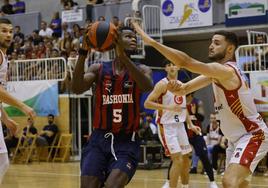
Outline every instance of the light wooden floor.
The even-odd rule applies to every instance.
[[[1,188],[79,188],[79,163],[32,163],[34,164],[24,165],[21,164],[17,165],[12,164],[9,169],[4,179],[3,185],[0,185]],[[163,184],[165,180],[164,178],[166,174],[166,169],[160,169],[156,170],[138,170],[136,174],[127,188],[160,188]],[[204,188],[208,187],[208,180],[206,176],[198,174],[199,175],[190,175],[190,188]],[[254,176],[252,182],[252,188],[261,188],[268,187],[268,177]],[[218,175],[216,180],[219,186],[222,177]]]

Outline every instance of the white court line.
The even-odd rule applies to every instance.
[[[54,176],[52,177],[57,176],[67,176],[76,177],[80,177],[80,175],[74,174],[57,173],[40,172],[35,172],[31,173],[27,172],[26,174],[24,171],[23,175],[39,175]],[[131,179],[136,180],[156,181],[163,182],[167,179],[155,178],[144,178],[134,177]],[[210,183],[208,181],[204,181],[192,180],[190,178],[190,184],[191,182],[195,183],[206,184]],[[264,186],[266,185],[254,184],[251,183],[250,185],[256,187],[268,187],[268,185]],[[221,182],[217,181],[216,182],[216,183],[221,185]]]

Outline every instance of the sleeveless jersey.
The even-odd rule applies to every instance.
[[[240,137],[249,132],[254,132],[259,129],[265,127],[265,124],[262,119],[260,115],[257,111],[251,92],[246,83],[240,71],[236,66],[236,62],[228,62],[224,65],[232,67],[235,70],[236,74],[240,81],[239,87],[233,90],[227,90],[221,85],[217,83],[213,82],[213,88],[215,100],[215,104],[216,112],[218,112],[219,118],[221,122],[221,129],[224,135],[230,141],[234,142],[240,138]]]
[[[0,84],[5,88],[6,88],[7,78],[7,69],[8,65],[7,64],[7,60],[3,52],[0,50],[1,55],[3,59],[2,64],[0,66]],[[6,153],[7,151],[6,146],[4,140],[4,136],[3,134],[1,122],[0,123],[0,153]],[[0,107],[2,107],[2,103],[0,100]],[[0,118],[1,116],[1,110],[0,112]]]
[[[135,81],[131,77],[127,70],[123,75],[115,75],[115,69],[114,62],[106,62],[101,65],[99,72],[99,77],[96,84],[95,102],[94,117],[93,125],[95,129],[100,129],[115,133],[123,132],[128,133],[136,132],[139,128],[140,110],[140,91]]]
[[[220,128],[218,127],[214,130],[213,131],[212,124],[210,124],[209,127],[209,133],[208,131],[207,135],[209,138],[208,142],[210,142],[207,144],[211,145],[215,145],[218,144],[219,137],[221,136],[220,133]]]
[[[177,96],[170,92],[171,91],[165,91],[167,92],[163,94],[159,97],[158,101],[160,104],[167,105],[176,105],[176,104],[182,107],[182,111],[181,112],[177,112],[165,110],[159,110],[157,111],[157,115],[158,123],[164,124],[168,124],[180,122],[185,122],[186,118],[187,111],[186,106],[186,97],[184,96]],[[160,81],[167,83],[168,83],[168,79],[166,78],[164,78]]]

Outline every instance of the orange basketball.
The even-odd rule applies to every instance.
[[[90,29],[87,34],[88,38],[87,42],[90,47],[98,51],[99,51],[103,52],[111,49],[114,47],[114,43],[116,28],[114,24],[103,21],[98,21],[94,23],[93,23]]]

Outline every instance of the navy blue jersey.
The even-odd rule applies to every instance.
[[[95,97],[94,118],[93,125],[95,129],[100,129],[109,131],[113,133],[125,132],[126,133],[136,132],[139,126],[139,117],[140,91],[135,81],[131,77],[127,70],[120,75],[115,75],[115,62],[106,62],[101,65],[99,72],[99,77],[98,77]]]

